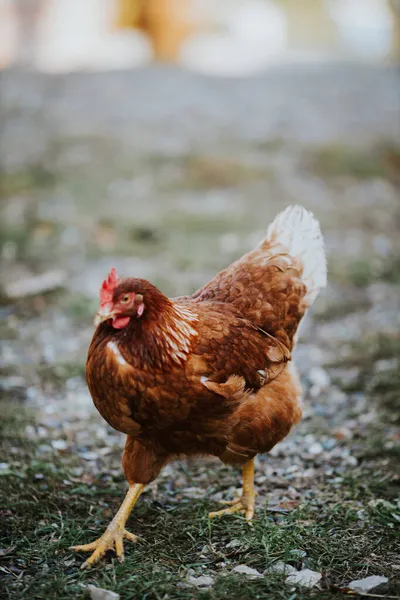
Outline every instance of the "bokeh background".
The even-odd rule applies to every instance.
[[[241,562],[263,571],[273,559],[291,557],[292,564],[324,572],[318,598],[334,598],[352,579],[370,574],[387,575],[393,587],[400,567],[393,539],[388,537],[399,517],[395,497],[399,437],[400,281],[400,172],[399,1],[374,0],[0,0],[0,198],[2,377],[0,471],[1,475],[3,551],[0,555],[1,583],[7,598],[84,597],[82,584],[88,581],[119,591],[122,598],[182,598],[287,597],[283,580],[248,581],[241,597],[241,579],[231,572]],[[124,493],[119,460],[124,438],[106,426],[93,407],[84,382],[84,365],[101,281],[114,265],[121,275],[147,278],[171,296],[189,293],[257,243],[277,212],[296,202],[312,210],[321,222],[328,252],[329,282],[306,321],[296,354],[305,392],[305,419],[292,435],[257,464],[258,501],[273,549],[267,554],[261,528],[245,534],[228,550],[224,550],[243,525],[215,525],[212,535],[198,516],[223,496],[232,495],[240,484],[238,473],[208,459],[169,466],[145,497],[135,526],[153,545],[151,563],[146,548],[128,550],[138,578],[121,569],[116,581],[107,569],[87,575],[78,574],[79,559],[66,548],[100,532]],[[274,537],[275,527],[283,526],[295,518],[298,537]],[[213,587],[201,592],[187,580],[200,575],[211,577]],[[339,535],[327,526],[330,520],[341,523]],[[167,543],[175,548],[167,557],[161,552]]]

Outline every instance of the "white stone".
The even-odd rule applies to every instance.
[[[213,585],[214,581],[212,577],[211,576],[201,575],[203,576],[196,577],[192,576],[188,577],[187,582],[197,587],[202,588],[209,587]]]
[[[67,273],[61,270],[53,270],[37,275],[18,280],[10,283],[6,286],[5,291],[6,296],[11,299],[22,298],[29,296],[41,294],[64,286],[67,279]]]
[[[298,559],[303,558],[307,556],[307,552],[303,550],[296,548],[295,548],[290,551],[290,554],[294,555],[294,557]]]
[[[321,367],[316,366],[311,368],[308,374],[308,377],[312,385],[316,386],[322,390],[328,388],[330,384],[330,378],[327,372]]]
[[[308,449],[308,454],[315,456],[322,454],[324,450],[323,451],[323,446],[318,442],[314,442]]]
[[[349,589],[357,593],[367,593],[378,590],[380,588],[388,584],[388,578],[383,576],[369,576],[369,577],[358,580],[351,581],[349,585]]]
[[[244,575],[251,578],[256,578],[263,577],[261,573],[255,569],[251,568],[246,565],[239,565],[235,567],[234,566],[233,572]]]
[[[91,600],[120,600],[120,595],[110,590],[99,588],[91,584],[87,584],[86,588],[89,592]]]
[[[287,584],[298,585],[304,587],[312,588],[319,582],[322,577],[321,573],[313,571],[309,569],[304,569],[294,573],[289,574],[285,581]]]
[[[278,561],[269,567],[266,571],[266,573],[280,573],[288,575],[288,574],[297,573],[297,572],[296,568],[289,564],[287,564],[281,561]]]
[[[394,359],[382,359],[377,361],[374,366],[376,372],[383,372],[398,368],[398,362],[396,358],[392,358]]]
[[[91,461],[97,460],[99,457],[99,456],[96,452],[92,451],[87,451],[80,454],[80,455],[84,460]]]
[[[226,548],[234,548],[242,545],[242,542],[238,539],[235,538],[226,544]]]
[[[299,471],[299,465],[291,465],[286,469],[286,473],[289,474],[295,473],[295,472]]]
[[[51,444],[54,449],[62,451],[67,449],[68,445],[66,441],[64,440],[53,440],[51,443]]]
[[[357,458],[351,455],[348,455],[348,456],[344,458],[343,463],[350,466],[356,466],[358,465],[358,461]]]

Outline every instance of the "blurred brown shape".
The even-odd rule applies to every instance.
[[[162,61],[171,62],[177,59],[182,43],[197,29],[198,25],[193,18],[191,0],[119,0],[119,7],[117,21],[118,27],[137,27],[148,35],[152,43],[155,58]]]
[[[392,48],[392,55],[399,61],[400,55],[400,0],[389,0],[389,7],[393,16],[393,25]]]

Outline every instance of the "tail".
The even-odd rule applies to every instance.
[[[191,297],[196,301],[215,301],[231,304],[248,320],[259,328],[277,338],[290,350],[292,348],[298,326],[305,312],[313,303],[322,287],[326,286],[326,261],[323,241],[319,225],[313,214],[300,206],[289,207],[278,215],[267,231],[267,235],[258,247],[243,256],[221,272]]]
[[[307,305],[311,307],[321,288],[325,287],[327,282],[327,272],[326,259],[323,239],[318,221],[311,212],[300,206],[289,206],[275,218],[268,228],[266,238],[261,242],[260,247],[274,253],[284,253],[301,263],[302,271],[301,279],[307,287],[307,291],[304,300]]]

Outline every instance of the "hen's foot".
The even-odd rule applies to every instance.
[[[242,496],[236,500],[230,501],[224,501],[220,503],[224,504],[228,504],[229,507],[218,511],[210,512],[208,517],[212,518],[242,512],[245,514],[246,521],[250,523],[254,515],[255,505],[255,492],[251,495],[246,497]]]
[[[81,568],[85,569],[92,566],[100,560],[108,550],[114,550],[120,562],[124,561],[124,551],[123,540],[127,539],[134,542],[138,540],[137,536],[129,532],[125,529],[125,525],[134,505],[145,487],[143,484],[131,484],[122,505],[102,536],[93,542],[88,544],[75,546],[70,548],[78,552],[93,551],[92,555],[84,562]]]
[[[232,501],[224,501],[221,503],[230,505],[228,508],[209,513],[209,517],[212,518],[234,513],[241,512],[245,514],[246,521],[250,523],[254,515],[255,505],[255,500],[256,492],[254,486],[254,459],[253,459],[243,466],[243,489],[241,497]]]
[[[124,549],[123,540],[126,539],[137,543],[139,537],[127,531],[124,527],[120,527],[112,521],[109,526],[101,537],[91,543],[83,545],[78,545],[71,548],[77,552],[89,552],[93,551],[92,555],[82,564],[81,568],[85,569],[92,566],[102,558],[108,550],[115,550],[116,556],[120,562],[124,562]]]

